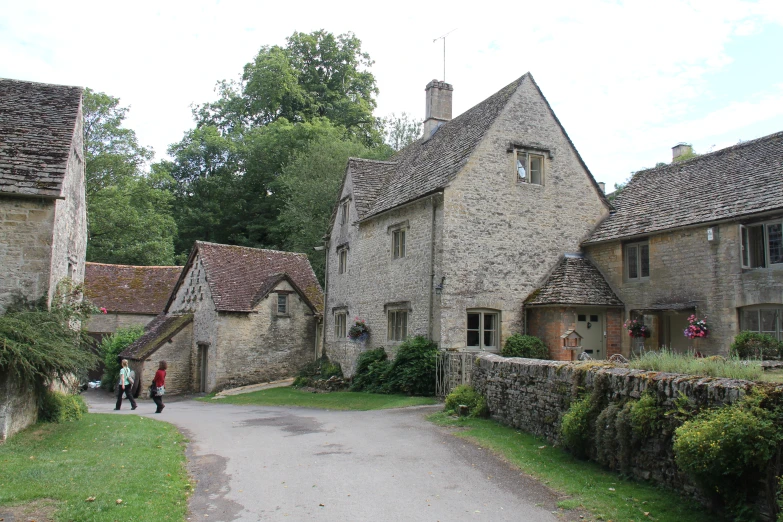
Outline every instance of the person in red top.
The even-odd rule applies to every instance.
[[[163,404],[162,395],[157,393],[157,389],[162,389],[164,388],[167,366],[167,362],[164,360],[160,360],[159,367],[154,377],[153,384],[151,388],[151,395],[153,400],[157,406],[157,409],[155,413],[161,413],[165,405]]]

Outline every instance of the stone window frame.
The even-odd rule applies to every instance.
[[[349,247],[347,243],[337,246],[336,251],[338,259],[338,274],[343,274],[347,273],[347,265],[348,259],[347,259]]]
[[[739,323],[743,332],[744,330],[768,334],[782,342],[783,340],[783,305],[772,304],[750,306],[739,308]],[[749,320],[750,313],[756,316],[755,324],[752,324]],[[761,314],[767,315],[767,328],[763,327],[765,321]],[[770,312],[772,315],[772,325],[769,324]]]
[[[501,310],[485,308],[468,308],[466,311],[466,326],[465,331],[466,349],[470,351],[488,351],[492,353],[500,353],[500,339]],[[473,345],[469,344],[470,332],[478,332],[478,345]],[[486,323],[485,318],[488,316],[494,316],[494,327],[490,330],[485,328]],[[471,328],[470,315],[479,315],[478,327]],[[485,343],[486,338],[486,334],[491,334],[494,339],[494,345],[489,345]]]
[[[783,268],[783,218],[777,218],[740,225],[740,261],[742,269],[773,268]],[[760,229],[760,234],[750,237],[753,229]],[[773,247],[770,243],[775,239],[778,244]],[[753,254],[761,259],[750,259]],[[755,248],[749,248],[752,240]],[[771,228],[778,228],[771,232]]]
[[[339,341],[345,341],[347,338],[347,319],[348,313],[347,309],[337,309],[333,311],[335,330],[334,328],[335,339]]]
[[[384,305],[384,310],[387,316],[387,341],[390,343],[400,343],[405,341],[408,337],[408,327],[410,315],[412,308],[409,301],[388,303]]]
[[[277,303],[276,312],[278,316],[290,316],[290,306],[289,308],[290,300],[289,295],[292,293],[288,291],[276,291],[277,295]],[[281,304],[283,305],[281,312]]]
[[[517,184],[531,186],[544,186],[546,179],[546,172],[548,168],[548,160],[552,159],[553,155],[551,150],[540,146],[512,143],[507,150],[512,153],[513,170],[515,178]],[[538,175],[538,182],[532,181],[531,168],[531,159],[540,160],[540,171]],[[520,176],[520,166],[526,174],[524,178]]]
[[[408,220],[391,225],[387,227],[387,232],[391,237],[391,251],[393,260],[400,259],[406,257],[407,241],[407,231],[409,228],[409,222]]]
[[[350,210],[350,198],[346,196],[340,203],[340,224],[343,225],[347,224],[349,222]]]
[[[642,282],[649,281],[651,268],[650,259],[650,246],[648,238],[631,242],[624,243],[622,247],[623,251],[623,277],[626,282]],[[635,250],[635,254],[636,261],[634,265],[635,276],[632,276],[631,269],[631,252]],[[646,266],[647,270],[645,276],[643,271],[644,265],[643,261],[645,256],[641,253],[646,250]]]

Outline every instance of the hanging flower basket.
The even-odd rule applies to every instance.
[[[369,329],[364,321],[358,318],[355,318],[355,324],[351,326],[348,332],[348,337],[351,341],[356,342],[364,342],[369,336]]]
[[[633,338],[648,338],[651,336],[651,332],[649,328],[641,322],[635,319],[629,319],[624,323],[624,327],[627,331],[629,336]]]
[[[695,314],[688,317],[689,326],[684,331],[684,335],[686,338],[693,339],[705,338],[708,336],[709,330],[706,320],[707,320],[706,316],[702,319],[697,319]]]

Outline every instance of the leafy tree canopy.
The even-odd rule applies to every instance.
[[[398,116],[393,113],[388,117],[383,120],[385,143],[394,150],[398,151],[421,137],[422,133],[422,121],[414,119],[404,112]]]

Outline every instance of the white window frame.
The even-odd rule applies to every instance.
[[[408,338],[408,310],[390,310],[386,313],[388,317],[387,316],[386,340],[392,342],[401,342]]]
[[[515,150],[514,157],[514,167],[515,177],[518,183],[544,186],[546,158],[545,154],[541,153],[530,152],[523,150]],[[531,162],[534,158],[540,161],[540,171],[538,175],[538,182],[534,182],[532,174]],[[520,176],[520,167],[524,170],[525,174],[524,178]]]
[[[277,315],[288,315],[289,311],[288,302],[289,304],[288,293],[277,293]],[[281,309],[281,303],[282,305],[282,312]]]
[[[630,282],[645,281],[649,280],[651,268],[650,259],[651,259],[649,241],[645,240],[632,243],[623,244],[623,268],[625,280]],[[630,258],[629,251],[634,249],[636,252],[636,261],[635,265],[637,276],[633,278],[630,273]],[[647,275],[642,275],[642,247],[646,247],[647,255]]]
[[[349,220],[350,204],[350,200],[346,200],[341,203],[340,208],[341,216],[340,221],[341,225],[347,224]]]
[[[498,310],[484,309],[468,309],[466,312],[466,346],[467,350],[489,351],[496,352],[500,352],[500,330],[501,312]],[[479,345],[468,345],[468,339],[471,332],[478,332]],[[471,328],[469,315],[479,315],[478,328]],[[486,329],[486,316],[494,316],[494,327],[491,329]],[[485,343],[487,333],[490,333],[494,339],[494,345],[489,345]]]
[[[402,227],[397,229],[396,229],[391,232],[392,240],[392,258],[395,259],[404,258],[406,255],[406,228]]]
[[[338,274],[343,274],[347,272],[347,255],[348,249],[345,247],[337,249],[338,261]]]
[[[783,266],[783,257],[780,261],[773,263],[771,258],[770,245],[770,235],[769,228],[773,226],[778,226],[783,228],[783,219],[779,218],[778,219],[743,225],[740,225],[740,257],[741,267],[744,269],[767,268],[776,265]],[[753,265],[750,261],[750,251],[748,241],[750,228],[761,228],[761,232],[763,245],[763,258],[760,265]]]
[[[347,337],[347,313],[343,311],[334,313],[335,331],[335,340],[345,340]]]

